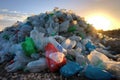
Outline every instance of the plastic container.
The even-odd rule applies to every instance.
[[[63,53],[59,52],[54,46],[53,44],[49,43],[45,46],[46,56],[46,58],[48,66],[51,72],[55,72],[55,71],[59,70],[59,68],[65,64],[66,64],[66,59]]]
[[[38,60],[29,62],[27,65],[26,69],[31,72],[39,72],[45,70],[47,67],[46,59],[45,58],[41,58]]]
[[[76,41],[70,40],[71,39],[67,39],[63,42],[62,43],[61,45],[66,49],[71,49],[75,47],[76,45]]]

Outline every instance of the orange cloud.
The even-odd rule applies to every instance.
[[[3,15],[0,15],[0,20],[3,19]]]

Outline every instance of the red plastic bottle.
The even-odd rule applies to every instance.
[[[45,47],[46,55],[47,63],[49,68],[51,72],[55,72],[55,71],[59,70],[59,68],[65,64],[66,64],[66,59],[63,53],[59,52],[54,46],[52,43],[48,43]]]

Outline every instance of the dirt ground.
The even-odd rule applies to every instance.
[[[15,73],[7,73],[4,69],[5,66],[7,62],[6,62],[0,65],[0,80],[89,80],[84,77],[81,77],[77,75],[67,78],[64,77],[59,74],[59,72],[53,73],[48,70],[46,70],[43,72],[37,73],[33,73],[23,72],[19,71]]]

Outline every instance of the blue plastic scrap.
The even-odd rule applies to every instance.
[[[95,67],[91,65],[88,65],[85,71],[85,76],[91,80],[110,80],[112,78],[112,74],[111,74],[108,72],[99,68]]]
[[[60,69],[60,73],[65,77],[69,77],[72,76],[80,71],[84,70],[83,69],[83,67],[81,67],[78,63],[70,61],[71,62],[69,62]]]
[[[89,40],[88,42],[85,46],[88,51],[90,52],[94,50],[95,49],[96,49],[95,45],[93,45]]]

